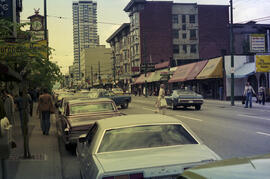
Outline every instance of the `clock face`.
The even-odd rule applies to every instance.
[[[40,21],[34,21],[32,24],[32,29],[35,30],[40,30],[42,27],[42,25]]]

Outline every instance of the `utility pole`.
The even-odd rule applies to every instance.
[[[147,78],[148,65],[146,57],[147,57],[146,52],[147,51],[146,48],[145,37],[142,38],[144,38],[143,42],[143,46],[144,56],[143,54],[144,58],[144,71],[145,75],[144,73],[145,77],[145,97],[148,97],[147,90],[148,92],[147,87],[147,83],[146,76]]]
[[[44,37],[46,41],[47,45],[47,58],[49,61],[49,48],[48,50],[49,46],[48,38],[47,29],[47,0],[44,0]]]
[[[99,84],[101,84],[101,78],[100,74],[101,76],[100,71],[100,60],[98,63],[98,74],[99,78],[98,76],[99,80]]]
[[[230,24],[230,43],[231,59],[231,105],[234,106],[234,43],[233,26],[233,0],[230,0],[230,19],[231,17]]]
[[[93,68],[91,64],[91,84],[93,88]]]
[[[112,54],[113,52],[113,72],[114,86],[116,83],[116,60],[115,53],[113,50]]]

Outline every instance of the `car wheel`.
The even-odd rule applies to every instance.
[[[201,108],[201,105],[195,105],[195,109],[198,110],[202,109]]]
[[[127,109],[128,107],[128,103],[129,105],[128,101],[125,101],[121,106],[122,109]]]

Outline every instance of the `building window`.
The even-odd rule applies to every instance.
[[[197,53],[197,50],[196,45],[191,45],[191,47],[190,52],[193,53]]]
[[[175,54],[179,54],[179,45],[173,45],[173,53]]]
[[[182,23],[186,23],[186,15],[182,15]]]
[[[196,30],[192,29],[191,31],[190,29],[190,40],[192,40],[196,39]]]
[[[191,23],[195,23],[195,15],[189,15],[189,22]]]
[[[182,26],[182,30],[186,30],[186,25],[184,23]]]
[[[173,24],[178,24],[178,15],[172,15],[172,18]]]
[[[183,50],[183,53],[187,53],[187,45],[183,45],[183,49],[182,47]]]
[[[182,35],[182,39],[186,39],[186,33],[183,33]]]
[[[174,39],[178,39],[179,37],[179,33],[177,29],[173,29],[172,33],[173,31],[173,37]]]

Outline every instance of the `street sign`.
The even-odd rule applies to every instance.
[[[11,20],[13,19],[13,10],[12,1],[14,0],[0,0],[0,18],[7,18]]]

